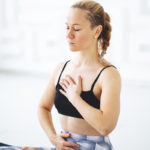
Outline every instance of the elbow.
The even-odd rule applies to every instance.
[[[99,132],[102,136],[106,136],[110,134],[111,133],[113,129],[111,128],[101,128],[98,130]]]
[[[109,133],[112,131],[106,129],[105,130],[101,130],[100,133],[102,136],[106,136],[110,134]]]
[[[38,106],[37,111],[37,115],[39,120],[40,119],[41,113],[42,110],[40,106]]]
[[[38,113],[42,111],[46,111],[50,112],[51,110],[49,107],[41,105],[38,105],[37,111]]]
[[[38,104],[37,111],[37,115],[39,115],[42,109],[43,108],[39,105]]]
[[[112,123],[108,122],[107,122],[100,124],[96,127],[99,127],[97,128],[99,133],[103,136],[107,136],[108,135],[113,131],[116,125],[117,124],[115,124],[111,122]]]
[[[39,105],[37,109],[37,115],[39,119],[45,112],[47,112],[49,113],[51,111],[47,108]]]

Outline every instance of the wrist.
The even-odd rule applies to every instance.
[[[52,141],[56,138],[57,134],[55,133],[49,135],[49,140]]]
[[[49,137],[50,142],[54,145],[56,145],[56,142],[57,134],[54,134]]]
[[[76,94],[75,93],[71,100],[71,102],[74,106],[79,102],[81,98],[80,95]]]

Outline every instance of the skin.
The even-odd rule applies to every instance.
[[[37,148],[31,147],[25,147],[21,150],[39,150]]]
[[[92,135],[104,136],[108,136],[110,132],[114,129],[117,123],[120,111],[120,100],[121,82],[121,78],[119,72],[115,68],[111,67],[108,68],[103,71],[96,83],[93,90],[94,95],[100,100],[100,109],[96,109],[88,104],[79,96],[82,91],[86,91],[90,89],[93,82],[100,71],[103,67],[111,64],[104,59],[102,63],[98,60],[97,43],[97,38],[101,33],[102,29],[101,25],[97,26],[93,29],[90,28],[90,23],[85,17],[86,12],[80,9],[74,8],[76,9],[70,9],[70,11],[66,21],[66,27],[67,29],[66,36],[69,45],[69,49],[76,54],[74,58],[68,63],[61,77],[59,84],[63,87],[64,91],[60,90],[61,93],[67,97],[69,101],[73,104],[83,117],[84,119],[75,118],[59,114],[60,122],[62,129],[79,134]],[[41,98],[40,103],[38,109],[38,115],[41,125],[48,137],[51,142],[55,145],[58,150],[73,150],[72,146],[79,147],[81,146],[76,143],[67,141],[64,139],[70,136],[70,134],[57,134],[54,127],[52,120],[51,111],[54,104],[54,99],[56,92],[56,84],[61,71],[63,66],[65,62],[61,62],[63,63],[58,64],[51,75],[47,86]]]

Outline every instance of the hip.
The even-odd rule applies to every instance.
[[[80,148],[73,147],[74,149],[79,150],[114,150],[109,138],[110,137],[104,136],[91,136],[78,134],[62,130],[61,133],[70,133],[70,136],[67,138],[66,139],[67,141],[74,142],[80,145]]]

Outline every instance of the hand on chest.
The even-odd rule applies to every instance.
[[[66,77],[66,75],[72,76],[71,77],[74,81],[75,82],[77,83],[78,81],[78,77],[80,74],[82,78],[81,85],[81,91],[83,92],[87,92],[92,91],[95,96],[99,99],[101,94],[101,88],[100,81],[96,81],[100,79],[98,79],[99,74],[99,70],[98,72],[94,72],[90,70],[91,71],[86,70],[82,71],[79,71],[71,69],[69,70],[67,70],[63,73],[62,78],[63,79],[67,78]]]

